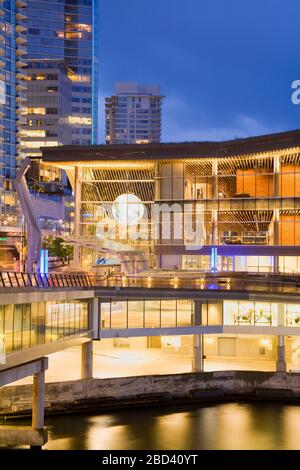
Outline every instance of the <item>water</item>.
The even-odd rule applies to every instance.
[[[294,405],[270,404],[249,404],[227,403],[209,406],[186,406],[128,410],[102,414],[58,416],[46,419],[46,424],[49,431],[49,441],[45,448],[58,450],[85,449],[103,450],[127,449],[131,450],[144,449],[150,450],[185,449],[195,450],[208,449],[300,449],[300,406]]]

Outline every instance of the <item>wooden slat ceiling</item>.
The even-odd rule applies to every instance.
[[[127,170],[116,170],[84,169],[82,177],[83,177],[81,200],[88,202],[113,202],[120,194],[135,194],[142,202],[152,202],[154,199],[154,169],[142,170],[135,169]]]
[[[229,230],[237,230],[239,229],[245,231],[267,231],[271,222],[273,218],[273,211],[264,211],[260,210],[256,211],[246,211],[225,211],[219,212],[218,217],[218,223],[221,224],[220,228],[223,232],[224,229]]]

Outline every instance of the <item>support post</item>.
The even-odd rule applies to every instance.
[[[277,352],[276,371],[279,372],[286,372],[287,368],[286,366],[285,349],[284,335],[278,335],[277,340]]]
[[[280,220],[279,209],[275,209],[274,211],[273,222],[273,245],[279,245],[279,226]],[[275,273],[279,273],[279,256],[274,254],[273,259],[273,272]]]
[[[81,378],[84,379],[88,379],[93,378],[93,342],[92,340],[82,344],[81,349]]]
[[[192,371],[195,372],[201,372],[204,370],[203,349],[203,335],[193,335],[193,352]]]
[[[217,199],[218,197],[218,180],[217,182],[218,176],[218,161],[217,159],[213,159],[212,164],[212,197],[213,199]]]
[[[33,386],[32,409],[32,428],[34,431],[43,432],[41,431],[48,433],[44,429],[44,421],[45,383],[45,364],[47,369],[48,360],[44,361],[44,363],[41,371],[38,372],[33,375]],[[30,447],[32,449],[36,449],[41,450],[42,446],[38,444],[31,444]]]
[[[99,299],[98,297],[94,297],[91,301],[90,320],[90,325],[89,330],[90,328],[93,332],[93,339],[99,339],[99,334],[101,326],[100,309],[100,304]]]
[[[203,351],[203,335],[198,334],[193,336],[193,349],[192,372],[201,372],[204,370]],[[194,325],[200,326],[202,322],[202,303],[198,300],[194,300]]]
[[[81,201],[81,168],[76,166],[75,168],[74,201],[75,206],[74,217],[74,235],[75,239],[74,250],[74,263],[76,267],[81,267],[80,252],[80,246],[79,241],[80,233]]]
[[[217,211],[213,210],[211,216],[212,214],[211,223],[211,246],[218,245],[218,215]]]
[[[32,428],[38,430],[44,429],[44,408],[45,386],[45,371],[43,370],[33,375],[33,388],[32,411]]]
[[[273,169],[274,177],[273,175],[274,181],[273,191],[274,193],[274,197],[280,197],[280,168],[281,164],[279,155],[275,155],[274,158]],[[274,210],[273,233],[273,245],[279,245],[279,229],[280,217],[279,208]],[[273,273],[279,273],[279,256],[274,254],[273,261]]]

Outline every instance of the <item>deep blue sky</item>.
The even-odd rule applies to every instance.
[[[219,140],[300,128],[300,107],[291,103],[291,82],[300,78],[300,0],[99,0],[100,16],[100,100],[113,93],[114,81],[136,81],[146,84],[159,84],[165,97],[162,118],[162,141],[209,140]],[[100,124],[102,142],[104,134],[103,106],[101,106]]]

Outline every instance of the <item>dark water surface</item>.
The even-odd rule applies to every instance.
[[[142,449],[156,450],[179,449],[300,449],[300,406],[294,405],[272,404],[265,403],[261,404],[227,403],[217,405],[168,407],[119,411],[104,414],[78,415],[72,415],[47,418],[46,422],[49,432],[49,441],[45,448],[58,450],[69,449],[112,449],[127,449],[131,450]]]

